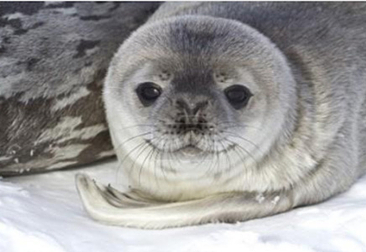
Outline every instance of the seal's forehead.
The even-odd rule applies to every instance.
[[[173,78],[173,82],[178,84],[181,83],[204,83],[208,85],[214,83],[216,78],[223,79],[230,79],[237,78],[239,70],[244,67],[236,62],[222,58],[208,57],[204,54],[198,53],[193,55],[181,55],[170,57],[157,58],[154,62],[154,69],[155,73],[168,72]]]
[[[211,54],[219,49],[220,45],[219,41],[223,42],[227,38],[229,34],[228,30],[223,30],[216,27],[215,29],[211,26],[206,27],[208,24],[196,23],[192,23],[174,22],[169,25],[167,32],[169,35],[169,40],[167,40],[167,44],[173,51],[178,52],[184,54],[203,54],[207,55]]]
[[[195,92],[200,91],[204,92],[209,87],[215,84],[213,76],[213,69],[208,66],[197,64],[192,64],[190,65],[186,64],[178,71],[174,71],[172,80],[171,84],[176,91],[187,92],[193,91]]]
[[[251,54],[259,49],[262,49],[261,37],[254,33],[251,28],[233,21],[222,19],[206,17],[195,18],[189,17],[183,17],[174,19],[161,24],[163,28],[160,33],[155,32],[156,40],[160,42],[169,50],[182,55],[194,55],[199,54],[204,55],[207,57],[213,56],[220,57],[233,57]]]
[[[159,62],[159,65],[167,65],[167,68],[174,69],[174,71],[191,72],[190,68],[197,68],[201,69],[205,68],[204,74],[213,69],[221,69],[220,65],[225,65],[230,67],[256,64],[262,66],[264,61],[272,56],[267,54],[260,42],[259,34],[253,35],[251,30],[241,24],[226,20],[206,17],[192,18],[182,17],[156,22],[137,30],[119,50],[118,56],[125,60],[119,60],[119,67],[129,66],[129,68],[135,68],[146,62]]]
[[[255,72],[271,77],[272,61],[272,55],[265,50],[267,45],[261,45],[261,35],[255,34],[248,28],[231,21],[214,19],[206,18],[182,18],[163,21],[148,25],[134,33],[128,41],[119,49],[118,60],[115,69],[124,80],[129,79],[128,73],[137,73],[142,76],[138,81],[155,81],[164,87],[171,85],[177,90],[185,91],[203,89],[213,85],[218,85],[221,89],[231,84],[253,82],[253,76],[258,77]],[[162,81],[157,77],[164,71],[169,73],[172,78]],[[152,65],[152,69],[143,75],[141,69],[144,64]],[[243,69],[252,74],[241,76]],[[216,78],[217,74],[222,76]]]
[[[239,32],[236,26],[226,24],[226,21],[219,22],[215,22],[206,16],[204,19],[200,18],[179,18],[166,20],[150,24],[138,30],[131,37],[128,41],[128,46],[124,46],[127,52],[134,53],[146,58],[155,58],[163,56],[170,56],[179,55],[179,57],[186,56],[196,56],[197,54],[204,55],[209,61],[209,57],[214,55],[222,57],[233,49],[238,48],[243,42],[242,36],[238,36]]]

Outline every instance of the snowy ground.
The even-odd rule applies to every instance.
[[[74,184],[74,175],[79,172],[84,172],[106,184],[110,183],[114,186],[116,162],[108,162],[87,169],[55,172],[45,174],[0,180],[0,252],[59,252],[63,251],[72,252],[123,252],[127,251],[148,252],[178,252],[182,251],[205,252],[223,251],[227,252],[246,251],[254,252],[261,251],[267,252],[276,251],[306,252],[311,251],[344,251],[351,252],[366,251],[366,177],[362,178],[351,190],[322,204],[297,209],[290,212],[270,217],[237,224],[214,224],[184,228],[180,228],[164,230],[143,230],[106,226],[95,222],[88,218],[81,205]]]

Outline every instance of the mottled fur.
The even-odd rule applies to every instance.
[[[158,3],[87,3],[62,2],[0,2],[0,176],[5,176],[34,173],[91,163],[114,155],[102,102],[102,86],[108,65],[114,53],[129,34],[146,20],[158,6]]]
[[[77,176],[77,185],[86,209],[94,219],[108,224],[146,228],[159,228],[190,225],[217,221],[234,222],[276,214],[299,206],[317,203],[346,190],[366,171],[366,108],[365,104],[366,92],[366,3],[241,3],[167,3],[161,6],[148,23],[139,29],[122,45],[111,63],[106,81],[104,96],[108,121],[114,145],[131,192],[120,193],[111,188],[99,187],[84,175]],[[187,143],[187,139],[165,133],[169,120],[179,112],[176,101],[180,99],[192,104],[207,101],[205,120],[212,126],[212,136],[205,132],[202,140],[197,138],[198,145],[213,160],[205,160],[196,167],[190,157],[179,155],[179,149]],[[237,111],[230,107],[221,90],[233,84],[247,85],[254,95],[246,108]],[[142,107],[134,91],[138,83],[153,81],[163,87],[163,93],[152,107]],[[216,153],[224,150],[222,156]]]

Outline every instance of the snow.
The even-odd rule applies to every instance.
[[[83,209],[74,185],[74,174],[81,172],[85,172],[102,183],[118,187],[116,179],[117,162],[113,161],[92,166],[84,169],[61,171],[38,175],[18,177],[0,180],[0,252],[9,252],[115,252],[119,251],[154,252],[178,252],[183,251],[204,252],[235,251],[267,252],[276,251],[287,252],[331,251],[350,252],[366,251],[366,177],[362,178],[347,192],[321,204],[296,209],[286,213],[270,217],[234,224],[211,224],[198,226],[161,230],[145,230],[108,226],[96,222],[90,219]],[[257,200],[262,200],[260,195]]]

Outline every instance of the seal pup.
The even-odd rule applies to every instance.
[[[99,186],[86,175],[77,175],[76,184],[85,208],[93,219],[107,224],[143,228],[166,228],[216,222],[235,222],[277,214],[296,207],[321,202],[348,189],[356,179],[365,173],[366,141],[366,70],[366,4],[360,3],[216,3],[164,3],[146,24],[141,27],[124,42],[111,62],[105,83],[104,100],[112,139],[128,188],[123,193],[111,187]]]

